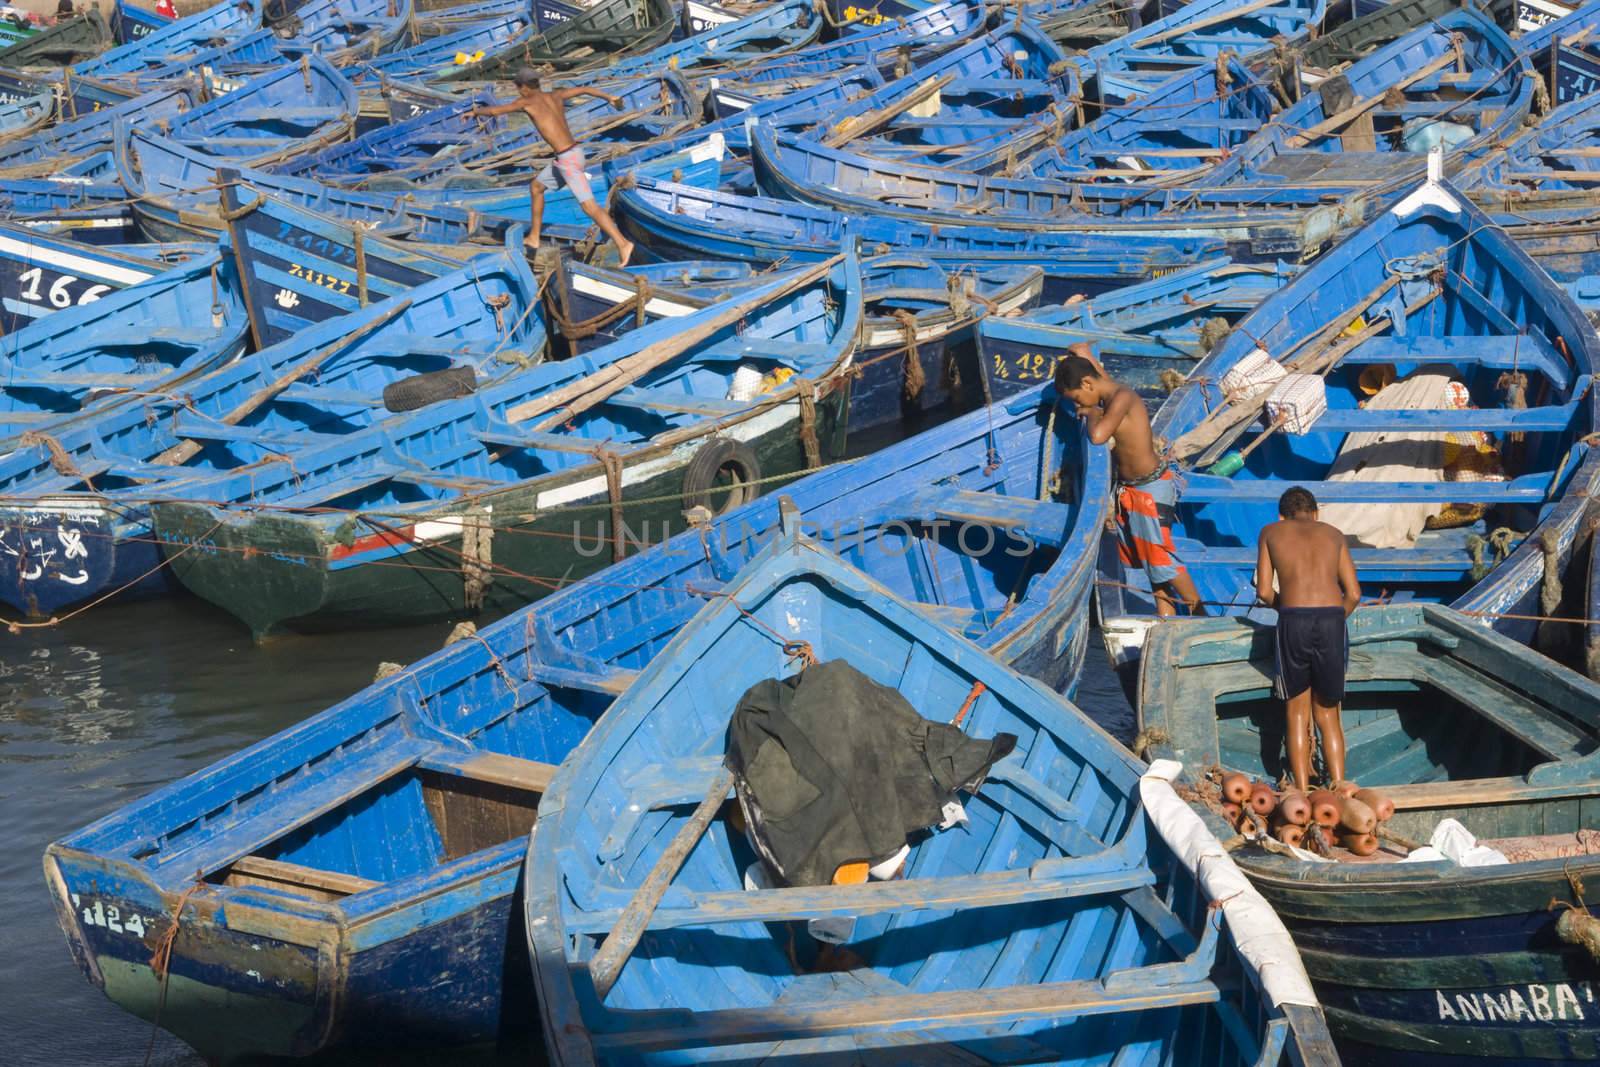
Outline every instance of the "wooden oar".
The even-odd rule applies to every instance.
[[[598,997],[603,1001],[618,978],[621,970],[642,937],[661,899],[692,850],[711,823],[734,782],[733,772],[720,767],[703,798],[689,820],[682,826],[663,852],[589,963],[589,971]]]
[[[766,290],[722,306],[716,314],[673,336],[646,346],[641,350],[566,386],[532,398],[507,410],[506,421],[515,423],[560,409],[559,413],[537,424],[534,429],[540,432],[559,425],[572,416],[599,404],[645,374],[681,355],[713,334],[737,322],[762,305],[781,298],[825,276],[844,257],[836,256],[804,271],[775,290]]]
[[[358,341],[409,308],[411,301],[404,298],[371,321],[292,367],[270,383],[252,394],[217,421],[226,425],[236,425],[251,413],[287,388],[304,375],[314,370],[330,356]],[[151,463],[159,465],[181,465],[200,452],[203,445],[190,439],[161,452]]]
[[[1456,61],[1458,49],[1453,49],[1386,88],[1384,93],[1361,99],[1302,132],[1288,137],[1285,143],[1287,148],[1298,148],[1310,143],[1320,137],[1333,132],[1381,104],[1391,91],[1401,91],[1448,66]]]
[[[923,82],[898,101],[859,116],[846,117],[822,140],[824,145],[831,148],[837,148],[883,125],[919,104],[941,90],[953,80],[953,75],[947,74]]]

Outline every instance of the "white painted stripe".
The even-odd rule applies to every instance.
[[[31,262],[47,264],[80,278],[96,278],[129,285],[148,279],[155,273],[101,262],[0,234],[0,253],[8,253],[25,257]]]
[[[583,274],[573,274],[573,289],[587,295],[616,304],[634,298],[635,291]],[[645,309],[647,313],[663,317],[676,317],[690,314],[699,308],[660,297],[653,297],[646,302]]]

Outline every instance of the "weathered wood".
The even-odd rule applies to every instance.
[[[332,355],[359,341],[409,308],[410,299],[400,299],[372,320],[293,366],[273,381],[256,391],[218,420],[225,425],[236,425],[258,408],[272,399],[303,376],[315,370]],[[152,465],[181,465],[199,453],[203,445],[192,440],[182,442],[166,450],[151,461]]]
[[[696,1013],[689,1024],[593,1035],[597,1051],[637,1051],[770,1040],[795,1040],[839,1034],[858,1034],[912,1027],[993,1026],[1030,1019],[1156,1010],[1219,1001],[1220,993],[1210,980],[1110,994],[1099,981],[1091,980],[986,989],[968,989],[894,996],[875,996],[797,1006],[786,1013],[770,1006]]]
[[[724,768],[718,771],[700,804],[665,849],[589,963],[589,970],[597,995],[603,1000],[614,984],[627,960],[643,935],[663,895],[718,811],[734,782],[733,772]]]
[[[938,93],[953,80],[954,74],[946,74],[938,77],[927,79],[895,102],[857,116],[847,116],[823,138],[823,144],[835,149],[880,127]]]
[[[762,289],[757,294],[729,302],[714,315],[669,339],[659,341],[580,380],[509,408],[506,413],[506,422],[517,423],[555,410],[558,414],[535,425],[534,430],[544,431],[564,423],[573,415],[589,409],[657,367],[677,357],[721,330],[737,322],[756,308],[781,298],[824,277],[843,258],[836,256],[803,271],[775,290]]]
[[[382,883],[338,872],[322,870],[295,863],[255,856],[245,856],[234,862],[229,869],[227,885],[260,885],[275,888],[286,888],[292,891],[312,891],[319,899],[332,900],[377,888]]]
[[[1384,93],[1361,99],[1329,116],[1315,125],[1286,139],[1285,144],[1290,148],[1302,147],[1323,136],[1338,130],[1358,117],[1378,107],[1390,93],[1403,90],[1457,61],[1459,50],[1451,50],[1387,87]]]

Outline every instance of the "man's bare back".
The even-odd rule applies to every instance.
[[[1359,602],[1359,586],[1346,537],[1336,528],[1318,520],[1314,497],[1298,487],[1288,492],[1280,506],[1281,519],[1262,528],[1258,540],[1257,593],[1260,600],[1272,608],[1343,607],[1347,616]]]
[[[559,154],[574,146],[575,141],[565,116],[566,90],[555,93],[539,91],[532,94],[518,97],[516,102],[554,152]]]

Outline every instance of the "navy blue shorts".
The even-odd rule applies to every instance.
[[[1337,606],[1327,607],[1295,607],[1279,608],[1275,639],[1277,669],[1276,688],[1279,699],[1289,699],[1310,689],[1319,703],[1326,705],[1338,704],[1343,701],[1348,653],[1344,608]]]

